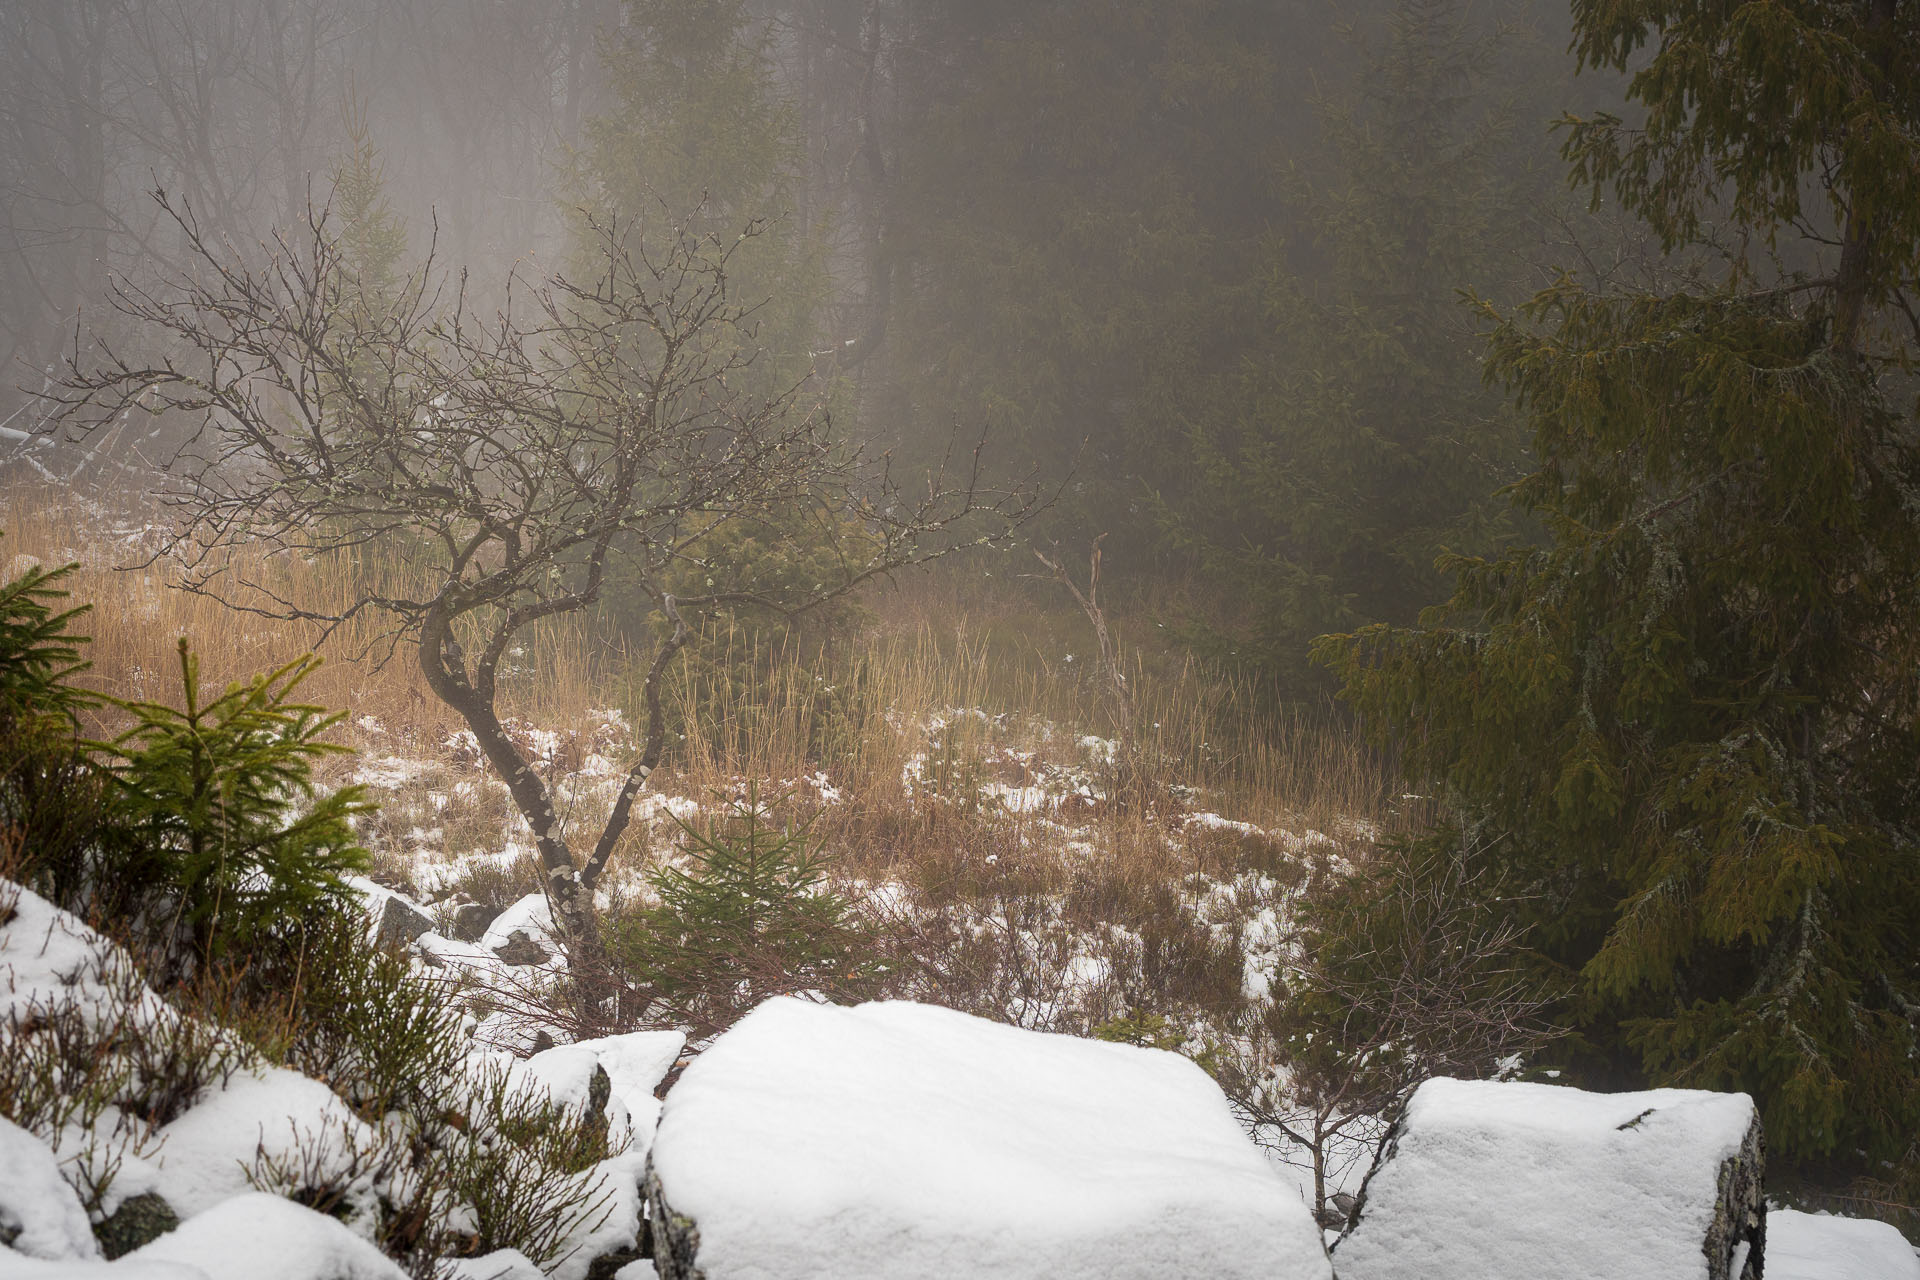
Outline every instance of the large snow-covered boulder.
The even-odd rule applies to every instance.
[[[1601,1095],[1561,1086],[1439,1079],[1421,1084],[1390,1136],[1363,1189],[1352,1224],[1333,1250],[1340,1280],[1535,1280],[1548,1276],[1590,1276],[1618,1280],[1750,1280],[1759,1274],[1764,1226],[1761,1130],[1749,1096],[1675,1089]]]
[[[1765,1280],[1920,1280],[1920,1257],[1896,1228],[1884,1222],[1777,1209],[1768,1213]]]
[[[666,1099],[648,1178],[655,1262],[668,1280],[963,1278],[1078,1280],[1207,1276],[1214,1280],[1332,1280],[1330,1266],[1307,1207],[1241,1132],[1216,1084],[1195,1064],[1172,1053],[1021,1030],[939,1008],[899,1002],[841,1008],[781,997],[761,1005],[693,1062]]]

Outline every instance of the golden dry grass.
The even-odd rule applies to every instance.
[[[972,877],[982,837],[968,810],[913,801],[903,778],[915,760],[934,783],[1018,786],[1089,764],[1082,735],[1129,739],[1146,782],[1166,795],[1266,827],[1390,830],[1404,823],[1392,777],[1333,714],[1274,713],[1257,705],[1249,690],[1161,647],[1124,646],[1136,723],[1117,726],[1089,654],[1087,623],[1069,604],[962,566],[910,577],[869,596],[865,624],[832,645],[765,649],[767,632],[725,629],[676,670],[667,695],[677,729],[657,785],[700,798],[753,778],[789,784],[823,772],[844,797],[822,826],[860,875],[884,875],[912,865],[921,884],[956,886]],[[316,628],[235,611],[211,598],[179,589],[179,568],[160,557],[162,519],[156,511],[106,512],[44,488],[19,486],[0,494],[0,569],[24,554],[47,564],[79,562],[66,584],[75,602],[93,606],[85,621],[93,686],[123,698],[177,699],[176,640],[184,635],[200,655],[205,681],[220,685],[298,658],[320,639]],[[307,699],[351,713],[344,739],[355,745],[435,754],[460,721],[428,692],[404,639],[395,648],[377,617],[344,625],[320,649],[327,661],[303,689]],[[638,723],[638,664],[576,619],[532,634],[503,693],[503,713],[556,730],[586,726],[594,708],[622,707]],[[1237,836],[1171,844],[1155,831],[1166,815],[1106,802],[1074,818],[1105,828],[1115,892],[1139,895],[1204,863],[1259,859]],[[357,573],[404,586],[405,566],[301,559],[241,549],[223,561],[224,581],[238,594],[250,584],[324,612],[351,599]],[[997,864],[1000,879],[1032,859]],[[383,727],[376,738],[357,726],[366,717]]]

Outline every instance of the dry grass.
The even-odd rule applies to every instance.
[[[1316,858],[1408,824],[1391,777],[1332,713],[1272,714],[1239,685],[1197,665],[1171,644],[1121,631],[1134,723],[1117,725],[1084,617],[1052,592],[972,565],[919,575],[871,595],[852,633],[801,642],[739,625],[718,629],[677,667],[667,696],[675,731],[655,789],[705,802],[755,782],[792,793],[791,812],[813,815],[847,885],[895,884],[908,892],[909,914],[889,922],[927,985],[918,994],[1028,1023],[1079,1029],[1134,1010],[1221,1010],[1241,1000],[1242,919],[1298,891]],[[373,776],[384,810],[362,827],[381,879],[446,901],[455,890],[497,908],[538,885],[504,789],[454,743],[459,720],[427,693],[410,651],[366,618],[332,634],[306,696],[351,714],[342,732]],[[0,568],[20,554],[82,566],[67,582],[76,602],[91,604],[91,684],[123,698],[175,698],[174,641],[189,637],[210,683],[243,677],[300,656],[319,638],[312,629],[242,613],[178,588],[179,571],[155,555],[162,534],[150,515],[111,515],[41,489],[0,493]],[[608,740],[609,709],[639,724],[638,663],[579,620],[535,634],[504,687],[503,714],[561,735],[545,766],[580,841],[597,835],[606,791],[573,787],[587,753],[633,747]],[[225,561],[226,578],[325,610],[347,602],[358,574],[404,586],[405,565],[319,562],[241,550]],[[673,853],[670,821],[636,824],[610,890],[631,901],[652,862]],[[1232,885],[1242,897],[1229,912],[1215,900]],[[1232,823],[1193,822],[1200,811],[1225,815]],[[1105,977],[1085,981],[1090,956]]]
[[[318,650],[328,661],[302,688],[306,699],[402,729],[421,742],[438,741],[459,726],[458,716],[432,698],[405,642],[397,643],[382,619],[368,613],[323,637],[320,628],[235,610],[213,596],[181,590],[181,567],[160,555],[166,525],[162,512],[138,505],[117,509],[76,501],[64,493],[37,486],[18,486],[0,493],[0,568],[28,555],[48,567],[73,562],[79,567],[64,583],[74,602],[92,607],[82,624],[92,668],[82,682],[123,699],[176,700],[180,688],[175,643],[185,636],[200,657],[203,682],[219,687]],[[350,563],[341,557],[311,560],[243,548],[220,559],[214,583],[221,594],[241,602],[263,602],[268,592],[320,612],[345,608],[362,576],[401,588],[419,579],[401,564]],[[586,646],[578,631],[555,628],[539,633],[509,711],[525,716],[559,711],[586,698]]]

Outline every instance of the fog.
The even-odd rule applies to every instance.
[[[1475,228],[1480,271],[1456,259],[1436,287],[1505,292],[1548,257],[1540,217],[1558,187],[1547,121],[1605,86],[1572,86],[1561,12],[1510,4],[1000,3],[995,0],[810,0],[792,4],[310,0],[19,0],[0,13],[0,354],[10,371],[2,414],[13,414],[73,341],[76,317],[111,332],[106,283],[178,269],[182,247],[150,198],[157,187],[183,199],[206,230],[245,248],[325,205],[357,130],[376,148],[385,194],[417,260],[430,248],[482,290],[497,289],[511,268],[563,268],[585,206],[633,217],[706,199],[714,218],[779,222],[806,280],[785,285],[799,329],[769,339],[832,354],[830,373],[869,425],[904,435],[960,419],[992,418],[1050,466],[1132,475],[1141,459],[1122,436],[1175,429],[1140,405],[1177,357],[1208,377],[1239,359],[1258,310],[1243,286],[1276,263],[1312,277],[1339,253],[1314,202],[1355,198],[1356,145],[1398,148],[1395,203],[1480,201],[1515,221]],[[1474,190],[1448,178],[1449,150],[1483,163]],[[1409,38],[1422,49],[1418,66],[1393,49]]]

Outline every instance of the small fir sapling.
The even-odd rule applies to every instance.
[[[347,749],[322,739],[344,715],[293,700],[294,691],[319,662],[307,656],[205,700],[199,682],[198,662],[184,638],[178,648],[184,706],[115,700],[136,722],[112,741],[92,744],[115,785],[117,814],[133,837],[141,864],[132,870],[167,887],[168,933],[202,967],[238,948],[251,948],[284,936],[311,913],[340,903],[347,890],[342,876],[364,867],[368,854],[356,841],[351,819],[370,809],[358,785],[322,792],[311,774],[317,762]]]
[[[854,918],[851,903],[827,883],[828,861],[812,838],[809,823],[775,826],[776,800],[768,801],[752,786],[744,798],[732,802],[724,819],[698,828],[680,821],[687,870],[664,865],[651,879],[661,902],[623,930],[618,950],[656,1013],[710,1035],[771,995],[813,990],[854,991],[870,985],[879,976],[876,944]]]

